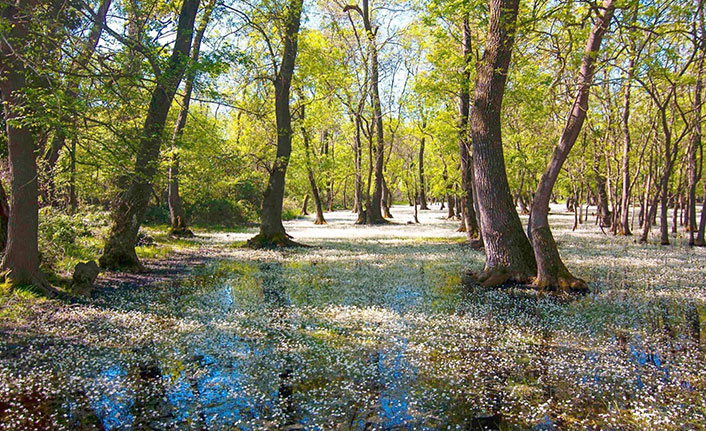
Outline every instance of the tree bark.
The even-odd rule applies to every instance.
[[[142,224],[152,189],[152,182],[158,166],[158,160],[166,121],[169,109],[186,67],[187,62],[182,59],[189,57],[195,20],[200,0],[185,0],[182,5],[179,18],[176,39],[167,69],[162,72],[152,93],[150,104],[139,140],[134,172],[125,182],[127,186],[118,194],[112,216],[112,225],[100,262],[102,267],[112,269],[123,269],[140,271],[144,269],[135,252],[135,245],[140,225]]]
[[[11,194],[7,231],[7,242],[1,266],[6,273],[6,281],[13,285],[33,285],[50,297],[58,293],[47,281],[39,269],[40,260],[38,248],[38,193],[37,170],[35,155],[35,140],[29,125],[23,118],[28,114],[24,99],[27,88],[25,63],[23,50],[30,42],[28,38],[28,27],[36,5],[29,2],[17,2],[3,5],[1,10],[3,21],[9,25],[6,32],[0,39],[0,92],[4,108],[5,130],[7,141]]]
[[[382,113],[379,92],[379,70],[377,44],[376,40],[377,28],[373,29],[371,22],[370,9],[368,0],[362,0],[362,8],[357,6],[349,5],[344,8],[344,13],[354,9],[362,18],[368,41],[370,64],[370,95],[372,99],[373,115],[373,123],[376,134],[375,161],[374,170],[375,174],[374,187],[372,195],[367,203],[366,214],[366,224],[380,224],[388,222],[383,217],[382,199],[384,191],[383,179],[384,157],[384,135]]]
[[[361,162],[362,158],[361,127],[360,112],[356,112],[354,119],[355,132],[354,139],[354,168],[355,172],[354,187],[354,203],[353,212],[360,213],[363,211],[363,194],[362,173]],[[358,107],[361,108],[362,103],[359,103]]]
[[[175,125],[171,141],[171,163],[168,170],[168,205],[170,213],[170,235],[185,237],[192,237],[193,233],[188,227],[186,215],[182,205],[179,190],[179,158],[178,149],[183,133],[187,121],[196,73],[195,65],[199,62],[200,47],[214,7],[215,0],[209,0],[205,6],[194,36],[188,68],[186,73],[183,99]]]
[[[590,89],[593,78],[597,53],[599,52],[602,39],[609,26],[614,7],[613,0],[605,0],[588,38],[578,80],[578,88],[566,125],[559,142],[555,149],[545,172],[541,178],[534,196],[530,217],[530,234],[537,265],[535,287],[566,290],[587,290],[587,285],[584,281],[573,276],[567,269],[560,256],[548,222],[549,202],[553,188],[562,166],[578,137],[587,113]]]
[[[606,190],[606,179],[600,171],[600,155],[597,155],[594,161],[595,183],[596,181],[596,195],[598,200],[597,204],[598,208],[597,220],[600,227],[611,227],[611,215],[608,196]]]
[[[623,100],[623,108],[621,116],[621,123],[623,138],[622,178],[622,193],[621,198],[620,221],[617,227],[617,234],[627,236],[632,235],[629,224],[630,192],[630,173],[629,169],[631,140],[629,126],[631,88],[634,69],[635,53],[631,53],[628,62]]]
[[[266,247],[277,247],[299,245],[290,239],[286,233],[281,220],[285,186],[286,171],[291,153],[292,135],[290,103],[290,88],[295,66],[303,0],[290,0],[284,24],[282,57],[281,64],[274,80],[275,92],[275,112],[277,129],[278,133],[276,158],[272,166],[267,186],[263,198],[260,231],[258,235],[248,241],[248,245],[253,248]]]
[[[485,51],[477,67],[474,98],[470,118],[470,131],[473,154],[474,176],[481,231],[484,242],[486,259],[484,272],[476,279],[485,286],[501,285],[509,281],[524,283],[530,280],[536,269],[531,246],[523,231],[522,224],[513,204],[505,168],[501,134],[501,108],[512,50],[518,12],[519,0],[490,0],[488,33]]]
[[[458,123],[459,131],[459,144],[461,169],[462,197],[464,202],[462,216],[462,224],[468,240],[470,242],[479,235],[479,227],[476,221],[476,214],[474,209],[473,194],[473,175],[472,160],[470,152],[470,143],[468,137],[468,124],[470,97],[470,73],[472,50],[471,33],[468,15],[464,15],[462,30],[462,50],[464,58],[459,99],[459,119]]]
[[[309,194],[305,194],[302,206],[300,213],[300,215],[305,216],[309,214],[307,209],[308,205],[309,198]]]
[[[310,151],[310,137],[308,132],[304,126],[301,126],[301,130],[305,149],[305,162],[307,171],[307,175],[310,185],[315,206],[316,218],[313,224],[321,225],[326,224],[323,213],[323,207],[318,187],[312,166]],[[304,108],[302,105],[302,122],[304,119]]]
[[[4,253],[7,244],[8,226],[10,210],[7,195],[5,191],[5,187],[0,180],[0,254]]]
[[[706,40],[704,40],[704,31],[703,4],[702,0],[698,0],[697,4],[698,24],[698,31],[695,24],[695,35],[699,45],[698,49],[697,72],[694,94],[693,110],[694,120],[689,146],[688,171],[689,176],[688,181],[688,219],[687,223],[689,231],[689,245],[703,245],[703,236],[702,234],[700,244],[697,244],[697,238],[695,238],[696,222],[696,187],[701,175],[700,171],[697,167],[697,160],[696,156],[698,149],[702,147],[701,134],[702,109],[703,75],[704,61],[706,46]],[[702,211],[702,219],[705,217]]]
[[[425,136],[422,136],[420,143],[419,154],[418,158],[419,170],[419,210],[429,210],[427,202],[426,193],[426,185],[424,167]],[[424,130],[426,127],[426,121],[424,121],[422,126]]]

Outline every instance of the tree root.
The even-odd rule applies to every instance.
[[[248,240],[244,247],[254,249],[273,249],[293,247],[308,247],[308,246],[292,240],[288,234],[284,232],[270,235],[259,234]]]
[[[497,268],[493,269],[487,269],[480,273],[468,273],[462,278],[465,285],[475,285],[487,288],[491,288],[517,286],[527,286],[531,278],[526,275],[516,272],[509,271],[504,268]]]
[[[314,221],[314,224],[317,225],[327,225],[327,222],[325,220],[321,219],[321,220],[318,219]]]
[[[99,260],[99,266],[104,269],[133,273],[142,273],[147,272],[147,270],[137,257],[133,248],[132,253],[123,254],[121,253],[104,253]]]
[[[557,276],[555,280],[550,280],[546,278],[536,277],[532,284],[533,287],[541,291],[556,293],[573,293],[584,294],[589,293],[589,289],[587,283],[583,280],[574,276],[567,272],[568,273]]]

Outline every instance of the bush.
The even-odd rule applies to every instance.
[[[71,215],[50,207],[40,208],[39,217],[39,250],[42,257],[42,266],[47,269],[59,272],[67,272],[71,270],[74,264],[81,260],[95,260],[100,252],[102,242],[102,238],[108,225],[108,213],[90,207],[82,214]]]
[[[196,203],[186,208],[187,214],[191,224],[206,226],[219,226],[232,227],[243,224],[255,218],[257,213],[250,203],[242,200],[236,201],[216,198]]]
[[[300,217],[300,205],[294,200],[290,198],[285,198],[283,202],[282,220],[286,221],[296,219]]]
[[[165,205],[160,205],[158,206],[149,206],[145,214],[145,223],[150,224],[170,224],[170,215],[168,207]]]

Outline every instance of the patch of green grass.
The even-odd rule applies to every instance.
[[[167,244],[154,244],[156,245],[138,246],[135,249],[137,255],[139,259],[163,259],[168,257],[174,252],[175,248]]]
[[[439,243],[462,244],[468,242],[465,236],[463,237],[418,237],[413,239],[414,242],[423,243]]]

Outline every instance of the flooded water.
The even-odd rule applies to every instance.
[[[287,226],[297,239],[307,239],[315,248],[278,252],[234,250],[231,257],[211,263],[184,280],[145,288],[125,288],[103,291],[80,304],[37,310],[25,327],[11,328],[4,324],[0,350],[0,429],[143,430],[312,430],[649,429],[706,429],[706,370],[701,341],[705,311],[703,298],[692,294],[688,303],[680,295],[684,280],[660,286],[660,294],[598,279],[591,296],[565,301],[517,291],[468,289],[460,284],[463,270],[482,268],[482,255],[457,242],[456,223],[443,221],[439,211],[424,213],[422,226],[411,231],[404,224],[368,230],[350,227],[347,213],[329,226],[313,228],[299,221]]]

